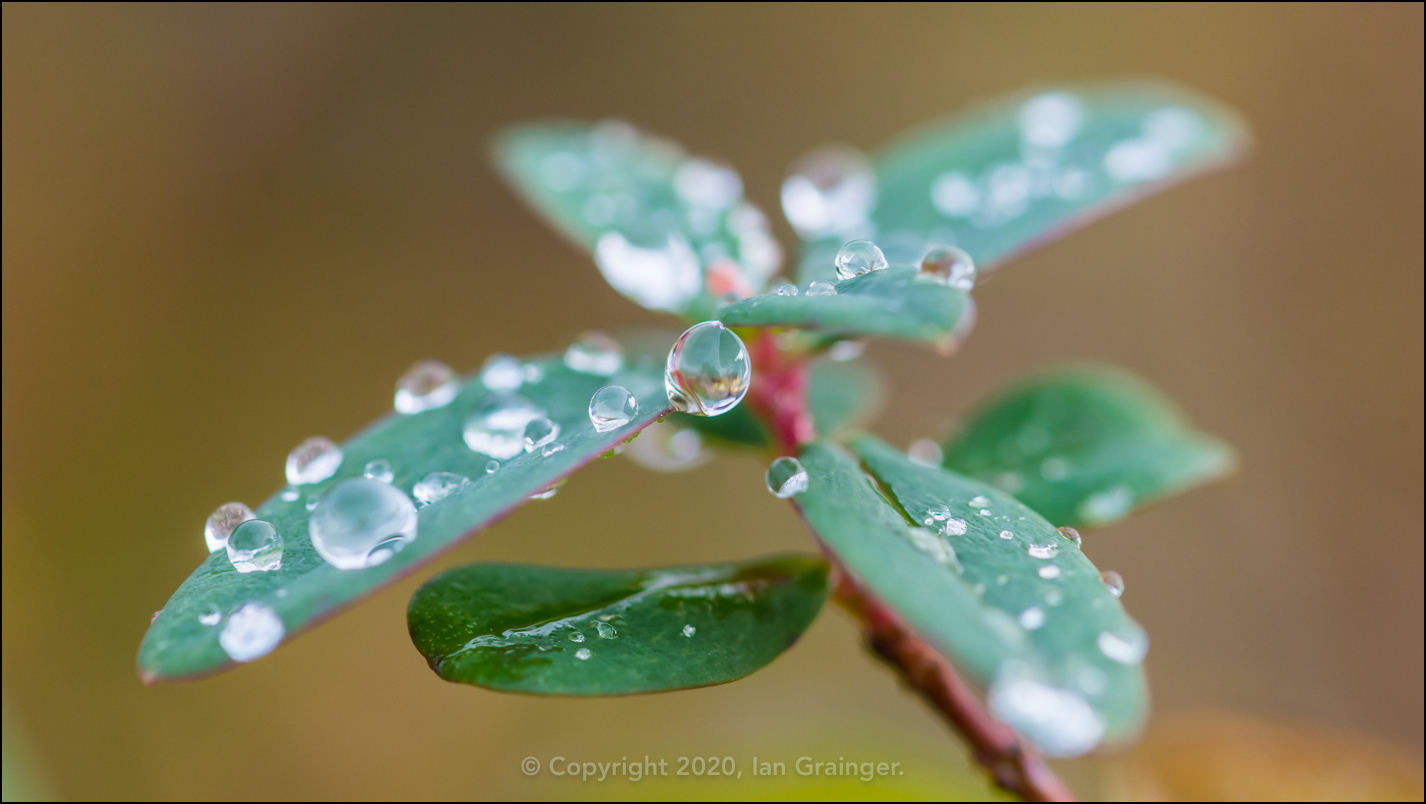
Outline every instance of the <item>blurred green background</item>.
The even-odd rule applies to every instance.
[[[255,664],[197,684],[142,688],[133,658],[151,615],[203,557],[202,520],[230,498],[256,503],[280,485],[286,451],[312,433],[343,438],[389,407],[394,379],[414,360],[432,356],[467,371],[491,353],[559,349],[581,329],[662,323],[608,289],[590,261],[520,206],[488,167],[485,144],[500,126],[534,116],[623,117],[733,163],[790,248],[776,199],[785,166],[808,147],[834,140],[868,148],[925,119],[1034,83],[1148,75],[1177,81],[1240,109],[1255,131],[1256,146],[1243,166],[1180,187],[1010,264],[979,289],[980,327],[955,359],[892,343],[870,349],[894,381],[894,401],[876,429],[898,444],[943,431],[965,407],[1010,378],[1059,359],[1107,359],[1143,374],[1240,451],[1242,473],[1231,482],[1173,500],[1085,538],[1090,557],[1127,577],[1125,602],[1154,638],[1147,664],[1159,712],[1211,705],[1365,732],[1419,754],[1423,737],[1423,18],[1420,4],[1204,6],[165,6],[3,6],[3,689],[8,719],[42,791],[77,798],[790,796],[797,782],[585,783],[522,775],[521,758],[713,755],[902,761],[905,777],[813,792],[857,796],[979,796],[985,789],[939,721],[863,652],[849,618],[829,608],[796,648],[753,678],[713,689],[612,700],[540,700],[444,684],[429,671],[406,637],[405,601],[430,571],[401,583]],[[759,460],[727,456],[687,475],[654,475],[624,460],[596,462],[552,501],[532,504],[432,567],[487,559],[616,566],[728,559],[810,546],[791,510],[763,490]]]

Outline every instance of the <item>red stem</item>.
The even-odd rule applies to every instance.
[[[751,339],[750,352],[753,366],[754,380],[747,400],[769,423],[780,453],[796,456],[801,446],[814,440],[815,433],[812,416],[806,405],[809,371],[806,354],[783,351],[777,343],[777,334],[764,329]]]

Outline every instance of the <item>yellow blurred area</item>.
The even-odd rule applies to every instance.
[[[981,798],[991,793],[947,728],[861,649],[854,624],[830,608],[792,650],[752,678],[707,690],[604,700],[538,699],[442,683],[427,668],[405,634],[405,603],[422,580],[441,568],[482,559],[638,567],[812,549],[793,513],[764,490],[760,459],[733,455],[684,475],[654,475],[622,459],[594,462],[552,500],[533,504],[411,577],[254,664],[199,683],[142,688],[133,659],[150,617],[203,557],[203,518],[223,501],[260,501],[281,484],[285,453],[310,434],[344,438],[389,408],[395,377],[421,357],[469,371],[491,353],[558,350],[582,329],[668,325],[610,290],[591,263],[522,207],[488,167],[485,143],[498,128],[533,116],[621,117],[731,162],[789,250],[794,239],[776,211],[784,168],[810,146],[836,140],[868,149],[921,121],[1030,84],[1146,76],[1176,81],[1237,108],[1254,129],[1255,148],[1241,167],[1191,182],[1015,261],[977,291],[979,327],[954,359],[897,343],[870,348],[894,386],[877,431],[899,445],[946,430],[958,413],[1006,381],[1057,360],[1103,359],[1142,374],[1240,452],[1240,475],[1084,535],[1087,555],[1128,580],[1124,602],[1153,638],[1147,666],[1159,711],[1211,706],[1369,735],[1414,757],[1415,768],[1368,760],[1330,741],[1265,754],[1250,777],[1220,755],[1275,743],[1283,727],[1230,722],[1222,739],[1165,721],[1132,757],[1125,795],[1388,796],[1419,790],[1423,720],[1423,22],[1421,5],[464,6],[457,5],[3,5],[3,586],[6,779],[22,760],[34,791],[64,798]],[[781,759],[784,778],[584,780],[521,773],[523,758],[610,762],[647,755]],[[796,776],[796,758],[897,763],[904,773],[870,780]],[[1062,767],[1087,796],[1110,790],[1097,759]]]

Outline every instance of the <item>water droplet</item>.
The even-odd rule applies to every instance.
[[[617,633],[614,627],[606,622],[599,622],[595,624],[599,637],[607,639],[612,639],[616,637]]]
[[[813,280],[808,286],[806,293],[807,296],[826,296],[837,295],[837,291],[832,282],[825,280]]]
[[[1031,544],[1027,549],[1028,554],[1034,558],[1044,560],[1052,558],[1058,553],[1059,548],[1058,544],[1050,543],[1052,544],[1040,545]]]
[[[693,637],[696,632],[696,628],[690,624],[686,624],[682,630],[682,634],[686,637]]]
[[[1136,137],[1118,141],[1106,152],[1103,162],[1106,172],[1116,181],[1128,183],[1142,182],[1161,178],[1169,173],[1173,167],[1172,150],[1159,141]]]
[[[717,416],[732,410],[746,396],[751,380],[751,363],[748,352],[741,339],[719,321],[709,321],[692,326],[677,341],[668,354],[664,378],[666,391],[671,404],[677,410],[701,416]]]
[[[499,460],[507,460],[520,454],[525,449],[524,434],[527,423],[544,416],[544,411],[523,397],[506,394],[493,394],[482,402],[464,422],[463,438],[470,449]]]
[[[1074,543],[1076,547],[1082,547],[1082,536],[1075,528],[1068,526],[1058,527],[1058,532],[1064,537]]]
[[[932,467],[939,467],[943,459],[943,454],[939,445],[931,439],[918,439],[912,443],[908,449],[908,455],[911,460],[922,465]]]
[[[866,351],[866,342],[862,340],[842,340],[833,344],[828,351],[829,358],[834,361],[841,362],[853,360],[861,356]]]
[[[241,502],[230,502],[218,507],[206,520],[204,531],[204,538],[210,553],[224,549],[230,535],[235,528],[242,523],[256,518],[251,509]]]
[[[221,620],[222,616],[221,610],[214,604],[208,604],[205,608],[204,612],[198,616],[198,620],[202,625],[209,626],[217,625]]]
[[[459,390],[459,381],[454,371],[444,363],[434,360],[423,360],[414,364],[397,381],[394,403],[395,411],[404,414],[412,414],[445,406],[455,398]]]
[[[391,483],[394,478],[394,474],[388,461],[384,459],[376,459],[367,463],[364,469],[363,476],[380,482]]]
[[[849,231],[865,225],[876,200],[876,176],[867,157],[857,150],[844,146],[824,146],[808,153],[793,163],[781,189],[781,200],[786,217],[802,238],[810,240]]]
[[[500,392],[508,392],[516,390],[523,384],[521,364],[516,358],[508,354],[498,353],[487,358],[483,364],[479,376],[482,384],[491,391]]]
[[[935,504],[928,507],[927,512],[931,520],[940,522],[948,520],[951,516],[950,508],[946,505],[942,504]]]
[[[1062,92],[1052,92],[1036,96],[1026,101],[1019,111],[1018,119],[1022,140],[1027,146],[1053,149],[1061,147],[1070,141],[1082,127],[1085,117],[1085,111],[1082,103],[1072,95]]]
[[[967,531],[968,526],[965,520],[956,518],[947,519],[940,531],[945,535],[956,536],[964,535]]]
[[[991,517],[992,513],[990,509],[982,509],[978,512],[980,516]]]
[[[260,603],[247,603],[229,617],[219,636],[220,645],[230,658],[238,662],[247,662],[255,660],[269,653],[279,645],[285,634],[285,627],[281,619],[273,609]]]
[[[413,486],[412,494],[418,502],[428,505],[441,500],[470,483],[468,477],[455,473],[439,471],[428,474]]]
[[[1123,578],[1117,571],[1109,570],[1101,573],[1101,580],[1107,590],[1115,597],[1122,597],[1125,587],[1125,583]]]
[[[711,452],[703,450],[701,435],[694,429],[682,429],[670,423],[656,423],[644,429],[638,438],[627,444],[627,448],[622,454],[647,469],[662,472],[675,472],[686,471],[702,465],[712,458]]]
[[[976,508],[982,508],[990,505],[990,500],[986,497],[982,495],[978,495],[970,500],[967,504],[971,507]]]
[[[1078,756],[1091,750],[1099,743],[1105,731],[1104,719],[1079,695],[1070,691],[1050,686],[1028,678],[1002,678],[993,683],[987,697],[991,712],[1025,737],[1047,756],[1061,758]]]
[[[523,447],[526,452],[532,452],[539,448],[551,443],[559,436],[560,426],[545,416],[541,416],[528,422],[523,430]]]
[[[783,284],[777,288],[776,293],[777,295],[787,297],[798,296],[798,290],[796,286],[791,284]]]
[[[592,652],[586,648],[578,649],[575,654],[576,658],[582,661],[588,660],[592,656]]]
[[[1054,579],[1061,576],[1061,570],[1058,566],[1052,565],[1039,567],[1038,574],[1041,579]]]
[[[563,361],[566,366],[574,371],[601,376],[610,376],[618,372],[623,366],[623,357],[621,345],[607,334],[597,331],[586,331],[573,343],[569,346],[564,354]]]
[[[318,494],[310,495],[305,503],[305,507],[307,511],[313,511],[320,503],[321,498]]]
[[[627,425],[638,412],[637,398],[626,388],[618,385],[610,385],[600,389],[592,396],[588,408],[588,414],[591,422],[597,432],[605,433]]]
[[[703,275],[701,261],[685,237],[677,233],[664,233],[637,243],[631,242],[621,231],[603,232],[595,246],[596,263],[607,282],[620,293],[646,308],[679,313],[703,290]]]
[[[786,499],[806,491],[809,485],[809,476],[803,465],[795,458],[783,456],[773,461],[766,472],[765,479],[768,490],[779,498]]]
[[[920,275],[938,283],[967,292],[973,288],[976,277],[976,268],[973,260],[968,253],[961,249],[950,246],[943,246],[932,249],[922,260],[920,266]]]
[[[568,639],[573,642],[579,643],[585,641],[585,636],[577,630],[575,630],[569,633]]]
[[[299,491],[295,488],[288,487],[280,495],[280,499],[287,502],[296,501],[301,496]]]
[[[1030,607],[1022,612],[1019,617],[1020,625],[1027,630],[1036,630],[1044,625],[1046,618],[1044,611],[1037,607]]]
[[[1102,631],[1097,638],[1097,644],[1101,652],[1107,657],[1117,662],[1128,665],[1135,665],[1141,663],[1146,654],[1148,649],[1148,638],[1141,632],[1136,632],[1127,639],[1108,631]]]
[[[331,477],[341,465],[343,458],[343,450],[326,437],[317,436],[305,440],[290,452],[287,458],[285,470],[288,482],[293,485],[313,484]]]
[[[1109,489],[1092,494],[1078,506],[1077,511],[1084,520],[1095,524],[1111,522],[1123,517],[1131,508],[1135,499],[1134,491],[1123,485],[1117,485]]]
[[[838,278],[844,280],[888,267],[887,261],[881,249],[869,240],[852,240],[841,246],[835,258],[835,265]]]
[[[328,563],[340,570],[355,570],[377,565],[387,560],[417,536],[418,517],[415,506],[406,494],[392,485],[365,478],[349,478],[333,487],[309,519],[309,535],[316,552]]]
[[[1014,533],[1009,530],[1003,530],[999,532],[999,536],[1001,539],[1010,540],[1014,538]]]
[[[226,544],[227,555],[234,568],[241,573],[272,571],[280,568],[283,554],[283,540],[272,524],[262,520],[252,519],[241,524],[233,530]]]
[[[726,209],[742,198],[743,188],[738,174],[727,165],[704,158],[692,158],[683,162],[674,173],[673,182],[675,193],[686,204],[692,207],[717,211]]]
[[[542,490],[529,495],[529,499],[534,500],[546,500],[554,497],[567,480],[561,479]]]
[[[943,215],[954,218],[970,216],[978,210],[981,202],[980,192],[975,183],[962,172],[947,172],[939,175],[932,181],[930,188],[930,196],[933,206]]]
[[[489,460],[485,466],[485,472],[488,474],[494,474],[500,467],[499,461],[494,460]]]

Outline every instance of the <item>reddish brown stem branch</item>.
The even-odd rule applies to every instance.
[[[769,424],[780,451],[785,454],[795,455],[801,446],[812,441],[816,437],[812,417],[806,403],[808,387],[809,369],[806,355],[784,352],[778,346],[776,333],[764,330],[752,339],[750,346],[754,377],[747,399]]]

